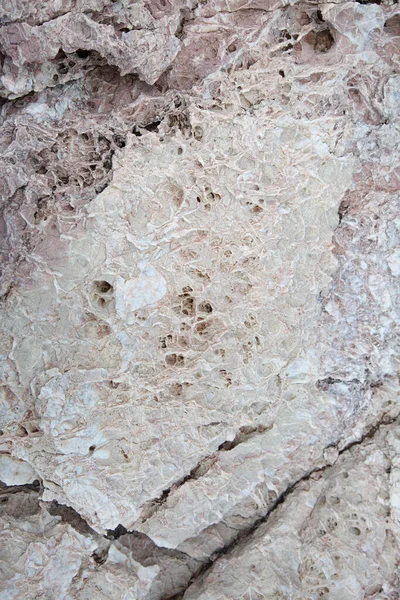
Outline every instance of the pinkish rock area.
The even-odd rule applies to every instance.
[[[0,377],[0,600],[398,600],[400,596],[400,70],[400,9],[397,0],[322,1],[267,0],[2,0],[0,7]]]

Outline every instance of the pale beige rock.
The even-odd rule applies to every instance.
[[[2,220],[1,393],[0,479],[6,496],[4,597],[110,598],[166,600],[186,591],[184,598],[216,599],[310,598],[394,600],[397,591],[399,492],[397,433],[399,409],[399,144],[398,7],[389,3],[332,2],[318,5],[253,2],[85,2],[34,8],[21,2],[6,10],[0,34],[4,55],[1,143],[4,205]],[[54,569],[61,573],[52,593]]]
[[[4,454],[0,456],[0,480],[7,485],[20,485],[33,483],[37,479],[37,475],[30,465],[26,462],[15,459],[10,456]]]
[[[393,475],[390,471],[391,461],[388,456],[386,435],[392,436],[398,426],[396,422],[396,428],[388,431],[383,428],[372,440],[343,454],[334,466],[299,484],[282,505],[278,507],[268,522],[260,526],[255,534],[243,544],[239,544],[227,557],[221,557],[213,569],[184,595],[185,600],[260,599],[279,599],[328,598],[333,600],[371,598],[396,598],[399,582],[397,566],[399,557],[398,522],[391,519]]]
[[[163,534],[158,520],[148,521],[143,531],[162,546],[173,547],[219,520],[267,476],[274,477],[275,469],[270,465],[265,472],[258,454],[265,445],[275,448],[277,468],[295,443],[290,422],[296,412],[298,441],[309,439],[317,454],[317,440],[312,440],[312,420],[323,420],[318,427],[328,435],[320,441],[321,448],[334,441],[335,417],[327,396],[306,384],[317,379],[311,330],[318,314],[317,299],[335,265],[329,252],[339,204],[351,180],[353,158],[332,155],[328,149],[335,144],[334,120],[319,124],[298,122],[284,111],[271,122],[267,105],[259,106],[256,118],[238,110],[219,114],[195,108],[190,116],[196,136],[189,142],[178,134],[161,142],[155,134],[130,138],[110,186],[92,203],[84,231],[81,227],[62,241],[63,251],[52,259],[53,285],[50,273],[37,274],[37,289],[47,289],[45,301],[30,290],[22,301],[27,310],[47,317],[49,324],[55,318],[76,350],[58,342],[60,357],[71,364],[64,376],[58,367],[46,371],[43,350],[48,342],[34,323],[31,337],[24,332],[23,346],[14,350],[15,360],[29,381],[40,362],[45,369],[35,381],[36,408],[44,434],[34,445],[22,442],[17,450],[21,458],[31,459],[43,478],[63,488],[52,497],[72,505],[94,526],[111,529],[121,523],[130,530],[151,500],[186,474],[243,426],[276,426],[223,456],[217,461],[213,508],[209,513],[208,482],[214,468],[196,483],[195,503],[187,517],[198,525],[185,524],[179,506],[171,526],[161,517],[169,534]],[[88,311],[106,330],[98,353],[89,351]],[[251,457],[245,467],[250,479],[238,485],[233,478],[225,496],[220,494],[236,463],[245,461],[246,451]],[[125,492],[113,481],[116,464],[131,483]],[[56,450],[53,463],[44,462],[42,450],[49,444]],[[284,397],[298,391],[292,407],[287,409]],[[298,148],[304,149],[301,165],[295,167]],[[303,460],[309,460],[311,450],[306,443]],[[27,370],[26,350],[28,346],[32,371]],[[190,505],[188,487],[182,502]]]
[[[46,599],[57,598],[64,600],[72,597],[86,599],[95,597],[100,599],[113,597],[117,590],[124,590],[119,597],[125,600],[138,600],[145,597],[158,570],[157,567],[146,568],[136,563],[128,556],[113,546],[109,549],[107,562],[100,571],[91,557],[99,547],[94,540],[79,533],[69,525],[61,522],[59,517],[51,517],[43,507],[37,514],[25,515],[23,522],[20,517],[1,517],[1,547],[0,551],[2,598],[20,598],[33,599],[39,596]]]

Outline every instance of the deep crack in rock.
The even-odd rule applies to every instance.
[[[328,464],[315,468],[300,478],[284,490],[277,498],[273,506],[266,514],[259,518],[248,528],[243,530],[236,536],[234,540],[214,553],[193,578],[189,582],[186,588],[172,597],[167,596],[159,600],[179,600],[183,599],[186,592],[193,584],[199,578],[205,577],[219,559],[228,554],[239,545],[245,545],[258,528],[268,520],[277,508],[283,504],[302,482],[309,481],[315,474],[323,472],[332,467]],[[351,441],[338,451],[338,456],[342,455],[350,450],[354,447],[362,444],[366,441],[371,440],[381,427],[394,424],[398,420],[400,413],[393,417],[388,418],[385,414],[377,423],[370,427],[366,433],[358,440]],[[340,441],[337,441],[336,446],[340,446]]]

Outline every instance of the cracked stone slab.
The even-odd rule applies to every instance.
[[[207,574],[189,587],[183,597],[188,600],[215,600],[249,598],[327,598],[331,599],[394,598],[399,586],[398,560],[400,548],[398,542],[398,520],[390,517],[397,504],[397,479],[398,445],[398,422],[393,425],[382,426],[373,437],[343,453],[332,466],[299,483],[261,526],[246,540],[237,544],[226,557],[221,556]]]
[[[1,285],[0,491],[4,530],[5,595],[52,597],[51,571],[60,571],[57,598],[139,598],[157,600],[176,598],[348,598],[393,599],[398,588],[398,529],[397,416],[399,412],[399,133],[399,13],[396,4],[349,2],[311,4],[231,0],[199,2],[84,0],[69,4],[12,1],[0,7],[1,73]]]
[[[190,117],[195,133],[191,141],[178,134],[162,141],[154,134],[129,137],[109,187],[92,202],[86,220],[70,235],[62,237],[58,251],[44,243],[36,251],[54,274],[37,269],[37,292],[21,290],[25,310],[47,315],[48,327],[63,319],[65,339],[70,339],[75,349],[56,343],[60,357],[52,369],[44,368],[33,384],[36,409],[43,434],[32,447],[29,439],[19,445],[20,458],[29,458],[47,482],[58,500],[72,505],[94,525],[110,530],[120,523],[131,530],[149,501],[189,471],[227,439],[233,438],[239,425],[276,424],[275,429],[265,435],[277,449],[276,462],[280,462],[295,442],[284,430],[296,412],[299,439],[310,439],[311,404],[316,403],[315,419],[333,419],[328,396],[304,387],[313,376],[312,339],[306,339],[318,314],[318,296],[336,265],[329,248],[340,202],[351,180],[354,159],[329,152],[335,141],[336,120],[310,125],[294,119],[288,110],[271,121],[267,104],[259,107],[256,118],[239,109],[238,114],[195,109]],[[253,474],[219,500],[202,524],[204,529],[216,521],[266,477],[255,447],[249,442],[226,454],[227,472],[217,463],[217,490],[234,468],[235,453],[254,455],[245,468]],[[39,319],[33,329],[13,351],[13,359],[26,381],[43,361],[47,338]],[[199,533],[198,526],[186,530],[181,522],[180,541]],[[286,409],[284,397],[299,387],[294,407]],[[132,483],[125,493],[117,482],[123,473]],[[55,451],[50,465],[42,451],[50,443]],[[306,148],[302,162],[295,167],[297,148]],[[163,538],[161,544],[173,547],[177,542]],[[304,224],[302,236],[296,233],[300,221]],[[231,157],[229,166],[220,161],[226,155]],[[46,303],[38,291],[46,288]],[[179,530],[172,526],[170,534],[176,536]],[[123,472],[114,474],[117,462]],[[308,395],[309,412],[303,410]],[[299,416],[304,412],[304,431]],[[219,183],[226,178],[227,190]],[[94,343],[99,350],[89,352]],[[205,507],[209,504],[205,488]]]
[[[112,546],[108,549],[107,562],[100,571],[93,557],[98,549],[98,545],[94,540],[79,533],[68,524],[62,522],[59,517],[52,517],[44,507],[37,507],[36,513],[30,514],[29,505],[25,502],[22,511],[18,513],[14,510],[7,511],[8,504],[2,503],[0,564],[2,565],[0,583],[2,591],[6,585],[7,592],[2,592],[3,597],[32,599],[39,597],[76,598],[87,599],[95,597],[103,599],[109,598],[118,589],[126,589],[125,598],[131,600],[145,598],[158,571],[157,567],[144,567],[134,561],[126,554]],[[1,496],[3,502],[5,497],[11,505],[9,496]]]

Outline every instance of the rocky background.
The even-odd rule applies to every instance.
[[[396,0],[283,3],[278,0],[3,0],[0,7],[0,224],[1,230],[0,599],[225,600],[394,600],[400,598],[400,400],[399,396],[400,158],[400,10]]]

